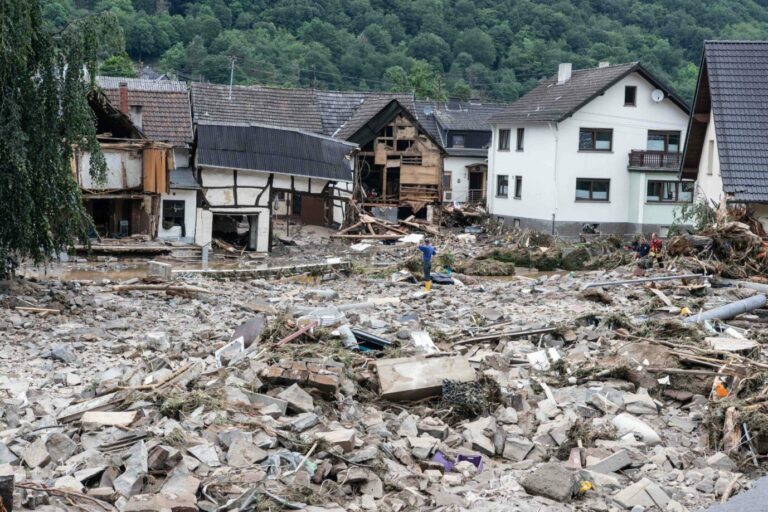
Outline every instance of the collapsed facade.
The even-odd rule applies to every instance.
[[[94,92],[89,95],[89,101],[97,122],[97,135],[107,167],[106,174],[102,180],[90,174],[90,153],[83,151],[76,152],[73,164],[73,169],[78,183],[83,193],[86,209],[92,218],[96,237],[115,238],[143,235],[153,238],[158,235],[161,195],[169,192],[169,172],[172,159],[170,144],[149,139],[131,120],[127,114],[115,108],[102,93]]]

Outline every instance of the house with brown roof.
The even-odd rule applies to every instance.
[[[130,118],[127,114],[114,106],[102,92],[96,90],[89,93],[88,100],[95,117],[97,137],[107,170],[103,176],[92,176],[91,170],[92,153],[80,147],[74,154],[73,168],[78,184],[81,189],[86,208],[92,219],[97,238],[117,238],[135,235],[145,235],[150,238],[156,238],[160,225],[161,197],[169,192],[172,151],[171,145],[165,142],[150,139]]]
[[[191,107],[187,85],[183,82],[171,80],[155,80],[99,76],[96,83],[110,103],[121,111],[143,135],[146,139],[167,144],[171,147],[169,162],[168,189],[161,194],[158,210],[159,220],[155,235],[161,239],[194,242],[197,222],[199,186],[190,163],[193,139]]]
[[[715,204],[749,204],[764,225],[768,225],[768,105],[765,100],[768,89],[766,78],[768,74],[768,41],[705,41],[683,158],[682,179],[696,180],[696,199]]]
[[[575,235],[583,232],[630,233],[662,231],[672,223],[675,208],[692,201],[694,182],[678,177],[689,107],[673,90],[638,63],[611,65],[605,63],[595,68],[572,70],[571,64],[561,64],[557,73],[545,80],[502,112],[491,117],[493,135],[489,157],[489,207],[491,214],[515,226],[532,228],[563,235]]]
[[[428,206],[441,202],[442,160],[445,153],[440,144],[420,123],[416,117],[413,96],[405,94],[326,91],[249,86],[227,86],[196,83],[191,86],[192,103],[195,123],[250,123],[299,130],[353,143],[359,146],[354,166],[361,188],[362,206],[368,209],[377,208],[380,214],[407,216],[413,214],[427,216]],[[318,208],[324,208],[306,191],[298,190],[277,195],[275,211],[299,215],[304,219],[319,219]]]

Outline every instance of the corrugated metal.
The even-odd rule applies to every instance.
[[[312,177],[340,181],[352,181],[352,173],[349,160],[345,158],[356,146],[347,143],[308,133],[277,128],[261,126],[226,124],[199,124],[197,132],[197,165],[253,170]]]
[[[732,195],[734,201],[768,203],[768,100],[768,42],[747,42],[707,41],[705,45],[705,55],[711,99],[711,108],[715,123],[717,145],[724,191]]]

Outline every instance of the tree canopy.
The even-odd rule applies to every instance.
[[[0,223],[0,277],[13,271],[14,262],[27,257],[38,263],[68,248],[77,240],[85,240],[90,225],[78,186],[72,175],[72,160],[75,149],[91,152],[91,173],[97,178],[103,178],[106,166],[97,141],[94,115],[87,99],[91,86],[87,77],[92,80],[96,73],[98,56],[103,49],[100,42],[109,42],[109,48],[122,47],[121,32],[111,16],[92,16],[76,20],[64,14],[55,28],[45,21],[39,0],[3,0],[0,4],[0,45],[4,50],[0,55],[0,142],[0,217],[5,220]],[[45,13],[50,16],[52,5],[46,5]]]
[[[183,78],[222,82],[229,81],[228,67],[235,58],[235,82],[298,87],[369,89],[398,89],[402,74],[388,72],[394,67],[418,76],[426,63],[446,91],[499,100],[513,100],[543,77],[553,74],[559,62],[572,62],[576,68],[597,65],[601,60],[616,63],[640,61],[686,97],[692,97],[691,66],[698,66],[703,40],[723,38],[768,39],[768,11],[763,0],[609,0],[332,0],[44,0],[46,17],[58,26],[87,12],[113,12],[126,33],[126,50],[132,58]]]

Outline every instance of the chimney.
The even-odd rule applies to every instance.
[[[119,82],[119,110],[124,114],[129,114],[128,93],[127,82]]]
[[[572,63],[560,63],[558,70],[558,79],[557,83],[560,85],[567,83],[571,79],[572,71]]]
[[[610,66],[610,62],[606,61],[600,61],[598,65],[598,68],[603,68],[608,67]]]

